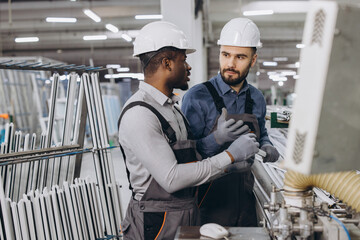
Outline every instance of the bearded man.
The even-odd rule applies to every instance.
[[[182,103],[182,110],[189,122],[192,131],[197,141],[197,149],[203,157],[210,157],[227,148],[233,141],[239,137],[239,128],[248,127],[248,131],[255,133],[258,142],[267,155],[263,162],[273,162],[278,159],[279,153],[273,146],[269,139],[265,125],[266,103],[263,95],[259,90],[247,82],[246,78],[251,67],[255,65],[257,57],[257,48],[261,47],[260,38],[260,33],[255,23],[246,18],[236,18],[231,20],[223,27],[218,44],[221,48],[219,57],[220,69],[219,73],[208,81],[193,87],[184,95]],[[254,178],[250,170],[254,158],[250,157],[246,160],[249,164],[245,167],[231,169],[231,174],[203,185],[199,187],[198,196],[198,206],[201,214],[201,224],[212,222],[227,226],[257,226],[257,221],[255,205],[255,197],[252,191],[254,182]]]

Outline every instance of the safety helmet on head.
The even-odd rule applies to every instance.
[[[260,48],[262,45],[260,41],[260,33],[258,28],[254,22],[249,19],[245,18],[235,18],[226,23],[221,32],[220,37],[217,43],[219,45],[223,45],[243,47],[255,47]]]
[[[152,22],[144,26],[140,31],[134,42],[134,51],[133,56],[135,57],[141,54],[156,51],[164,47],[174,47],[179,49],[186,50],[187,54],[197,51],[191,47],[184,33],[174,24],[169,22],[163,21],[155,21],[157,22]]]

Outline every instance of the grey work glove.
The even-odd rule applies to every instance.
[[[216,142],[220,145],[222,145],[228,142],[231,142],[235,140],[241,135],[249,131],[249,127],[242,122],[244,121],[240,120],[236,121],[233,119],[226,120],[227,116],[227,110],[224,108],[222,108],[222,113],[219,118],[217,124],[217,129],[213,132]]]
[[[254,162],[254,157],[250,157],[250,158],[244,161],[238,162],[236,162],[227,166],[225,170],[226,173],[240,173],[245,172],[250,170],[252,165]]]
[[[256,135],[252,133],[247,133],[242,135],[238,138],[228,147],[227,152],[230,153],[233,158],[234,162],[239,162],[244,161],[255,155],[259,150],[259,144],[256,140]]]
[[[279,153],[276,148],[269,144],[264,144],[266,145],[261,146],[261,150],[265,151],[266,152],[266,156],[263,158],[263,162],[273,162],[277,161],[279,157]]]

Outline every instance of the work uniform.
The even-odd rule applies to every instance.
[[[257,139],[261,145],[266,144],[271,144],[265,126],[266,103],[261,92],[251,85],[245,80],[242,88],[238,94],[226,84],[222,79],[220,74],[208,81],[213,87],[215,94],[211,94],[211,90],[204,84],[200,84],[195,86],[188,91],[183,98],[182,109],[190,124],[193,134],[197,140],[197,148],[203,157],[212,156],[227,147],[218,145],[212,133],[217,125],[217,120],[221,113],[222,101],[228,112],[228,118],[241,119],[248,124],[251,130],[257,135]],[[215,180],[208,184],[203,185],[199,187],[198,202],[200,207],[201,217],[201,224],[211,222],[215,222],[225,226],[257,226],[255,203],[255,198],[252,191],[254,178],[250,171],[239,173],[232,173],[220,179]],[[216,94],[220,99],[214,98]]]
[[[122,223],[122,229],[125,239],[173,239],[178,226],[185,225],[198,225],[198,210],[196,204],[195,192],[193,187],[201,184],[223,174],[225,167],[232,161],[227,153],[223,152],[211,158],[197,162],[195,147],[195,142],[189,139],[189,130],[186,126],[186,121],[175,104],[180,99],[174,95],[169,98],[152,86],[144,82],[140,82],[139,91],[132,96],[126,104],[119,122],[119,140],[124,156],[130,184],[133,195],[128,207],[125,219]]]

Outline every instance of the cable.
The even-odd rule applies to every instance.
[[[349,233],[347,229],[343,223],[336,217],[332,215],[330,215],[330,218],[334,219],[337,223],[339,223],[340,226],[342,226],[349,240],[351,240],[350,234]]]

